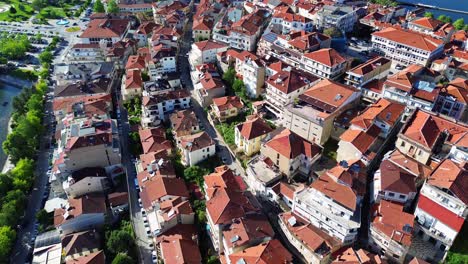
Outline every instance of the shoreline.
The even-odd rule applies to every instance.
[[[10,156],[8,155],[2,167],[2,169],[1,173],[5,173],[14,168],[14,166],[11,162],[9,158]],[[11,133],[12,129],[11,127],[12,121],[12,117],[10,116],[8,124],[8,128],[6,136]]]

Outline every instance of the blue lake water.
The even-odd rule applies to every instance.
[[[468,0],[402,0],[403,2],[414,3],[419,3],[423,4],[436,6],[438,7],[464,11],[468,11]],[[428,12],[432,12],[435,16],[436,18],[440,15],[446,15],[451,17],[454,22],[456,19],[463,18],[466,24],[468,23],[468,15],[462,14],[443,11],[437,10],[427,9]]]
[[[1,83],[0,84],[0,142],[1,144],[5,140],[7,135],[8,129],[8,125],[10,117],[12,110],[12,104],[13,98],[21,92],[21,89]],[[4,163],[7,157],[3,151],[0,143],[0,173],[3,168]],[[3,106],[4,102],[8,102],[7,106]]]

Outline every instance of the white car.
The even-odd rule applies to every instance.
[[[138,200],[138,202],[140,207],[142,207],[142,201],[140,197]]]
[[[142,208],[141,207],[141,212],[144,217],[146,215],[146,211]]]
[[[152,256],[152,261],[153,263],[157,263],[158,257],[157,259],[157,254],[154,250],[151,252]]]
[[[149,238],[152,237],[151,231],[149,227],[145,227],[145,229],[146,233]]]
[[[144,223],[147,223],[148,221],[147,217],[145,216],[142,217]]]

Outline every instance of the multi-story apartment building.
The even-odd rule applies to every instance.
[[[332,79],[332,80],[336,79],[346,72],[348,64],[348,61],[335,50],[331,48],[326,48],[304,54],[302,57],[302,62],[304,66],[304,70],[313,74],[318,77],[323,78]]]
[[[392,260],[400,263],[404,262],[406,256],[412,241],[413,225],[415,217],[411,214],[403,212],[403,206],[386,201],[381,201],[379,206],[372,213],[372,218],[369,231],[369,246],[381,255],[383,255]]]
[[[436,85],[443,77],[438,73],[418,65],[409,65],[406,69],[388,77],[383,86],[382,97],[405,104],[410,109],[418,108],[431,111],[434,107],[440,92],[440,88]]]
[[[345,78],[347,85],[351,85],[355,87],[359,87],[371,81],[376,79],[380,79],[387,76],[391,66],[391,60],[383,57],[377,57],[353,68],[346,72],[347,76]]]
[[[329,5],[324,5],[315,15],[316,24],[323,29],[327,28],[334,27],[344,32],[348,32],[352,31],[358,19],[358,12],[357,14],[358,9],[354,7],[347,6]]]
[[[86,168],[72,172],[68,177],[62,184],[64,190],[68,197],[73,198],[82,196],[86,194],[95,193],[103,193],[110,189],[110,180],[104,168],[100,167],[96,167],[92,168]]]
[[[348,181],[344,182],[341,176],[337,177],[332,173],[327,172],[322,175],[309,186],[295,195],[292,212],[302,217],[316,227],[338,240],[344,245],[349,245],[356,241],[359,228],[361,224],[361,206],[362,196],[358,194],[353,185]],[[352,174],[348,174],[351,180],[353,178]]]
[[[201,106],[205,107],[209,107],[213,103],[213,99],[219,97],[224,96],[226,92],[226,88],[220,77],[216,74],[213,74],[209,72],[205,72],[200,75],[199,82],[194,85],[194,98],[198,101]]]
[[[228,46],[225,44],[217,42],[211,40],[202,41],[193,43],[190,51],[188,55],[189,62],[191,66],[192,70],[194,70],[196,66],[203,64],[210,63],[216,63],[216,57],[217,53],[225,51],[228,49]]]
[[[296,31],[313,31],[313,21],[310,19],[301,15],[288,12],[281,12],[284,10],[279,9],[274,12],[269,26],[268,30],[284,35]]]
[[[439,164],[428,179],[424,184],[421,190],[417,206],[415,212],[417,219],[415,226],[415,230],[418,235],[422,236],[425,241],[431,241],[433,246],[433,251],[439,252],[437,253],[443,256],[449,250],[457,236],[461,230],[468,212],[467,206],[468,204],[468,197],[466,191],[468,187],[466,179],[467,172],[465,163],[459,163],[450,159],[446,159]]]
[[[441,91],[433,109],[433,111],[446,115],[460,121],[464,122],[468,121],[467,105],[468,103],[468,79],[456,78],[447,85],[441,89]]]
[[[141,120],[143,127],[149,127],[156,126],[161,123],[161,120],[166,120],[167,116],[171,113],[176,110],[182,109],[186,109],[190,107],[190,102],[191,98],[189,93],[185,90],[175,90],[160,94],[143,96],[142,103],[142,120]]]
[[[269,77],[266,83],[267,84],[266,91],[266,108],[279,118],[282,118],[284,110],[284,106],[294,102],[295,99],[320,80],[316,77],[303,74],[294,69],[288,67]]]
[[[93,44],[77,43],[71,47],[66,55],[66,63],[81,63],[98,62],[102,62],[106,61],[105,47],[97,43]]]
[[[231,49],[226,52],[227,60],[228,62],[232,62],[238,76],[241,76],[245,86],[247,94],[250,98],[257,98],[261,94],[265,81],[265,68],[264,66],[257,56],[247,51],[238,52]]]
[[[454,120],[447,119],[429,112],[418,109],[407,119],[406,123],[398,135],[395,145],[400,152],[410,157],[423,164],[429,164],[431,159],[439,161],[447,156],[447,154],[452,153],[459,158],[467,157],[465,141],[467,136],[468,127],[462,123],[458,123]]]
[[[391,27],[389,27],[372,34],[372,46],[375,51],[390,59],[395,63],[406,65],[417,64],[427,66],[435,59],[442,55],[443,51],[444,41],[419,33]]]
[[[185,110],[175,111],[170,117],[170,120],[172,131],[176,139],[178,145],[180,142],[180,137],[190,135],[196,133],[200,131],[200,123],[196,115],[193,110],[189,109]]]
[[[314,163],[320,158],[321,148],[317,145],[308,141],[305,139],[287,129],[283,128],[273,132],[275,135],[261,146],[261,154],[271,160],[273,164],[278,167],[281,172],[289,178],[292,178],[298,174],[309,177],[311,173],[312,165]]]
[[[258,9],[253,12],[244,16],[239,20],[235,22],[230,26],[229,30],[224,29],[224,27],[220,29],[216,26],[213,33],[213,39],[226,44],[233,48],[243,50],[252,51],[255,49],[257,41],[260,36],[265,25],[268,17],[270,15],[268,11],[260,9]]]
[[[317,144],[322,145],[328,140],[332,133],[335,118],[343,112],[357,104],[360,96],[360,92],[352,87],[328,80],[323,80],[314,85],[300,96],[298,102],[286,105],[283,116],[283,125],[295,133],[308,140]]]

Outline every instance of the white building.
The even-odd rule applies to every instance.
[[[332,27],[335,27],[342,31],[347,32],[352,31],[358,19],[357,8],[348,6],[336,6],[326,5],[315,14],[316,19],[316,23],[320,28],[324,29]]]
[[[204,131],[191,135],[181,137],[179,147],[182,153],[182,163],[187,166],[191,166],[195,165],[204,160],[210,157],[215,155],[216,151],[215,146],[215,141],[205,132]]]
[[[372,34],[372,46],[374,50],[380,53],[387,58],[392,59],[394,63],[405,65],[416,64],[427,66],[435,59],[439,57],[443,53],[444,41],[429,36],[414,32],[389,27]]]
[[[146,127],[156,126],[160,124],[161,120],[166,120],[167,116],[176,110],[189,108],[191,99],[190,94],[187,90],[177,90],[171,91],[162,94],[152,95],[143,96],[142,103],[142,117],[141,121],[143,126]]]
[[[342,56],[335,50],[331,48],[325,48],[327,49],[322,49],[312,52],[304,54],[302,58],[302,61],[304,65],[304,70],[313,74],[318,77],[323,78],[332,79],[332,80],[336,79],[346,72],[347,68],[347,62],[346,58]]]
[[[217,53],[225,51],[228,49],[228,46],[222,43],[217,42],[210,40],[205,40],[207,41],[196,42],[192,44],[192,47],[188,55],[188,59],[191,66],[192,70],[194,70],[196,66],[203,64],[210,63],[216,63],[216,58]]]

